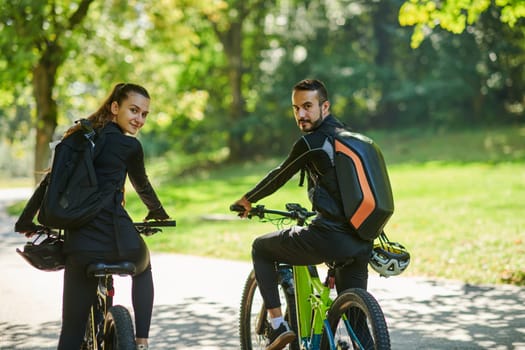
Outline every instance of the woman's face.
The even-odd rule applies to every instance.
[[[127,98],[122,101],[120,105],[115,101],[111,103],[111,111],[113,115],[112,121],[119,125],[119,126],[124,132],[135,136],[139,130],[145,123],[149,110],[150,99],[140,94],[133,92],[129,92]]]

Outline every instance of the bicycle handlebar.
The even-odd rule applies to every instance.
[[[157,221],[152,221],[138,222],[132,223],[136,226],[151,227],[175,227],[176,225],[176,220],[155,220]]]
[[[146,236],[150,236],[163,230],[159,227],[176,227],[176,220],[159,220],[157,221],[153,221],[137,222],[133,223],[138,232]],[[40,236],[44,234],[48,236],[60,237],[60,230],[53,229],[49,227],[41,225],[37,225],[35,230],[31,232],[24,234],[29,238],[35,235]]]
[[[302,226],[308,218],[316,215],[316,212],[308,211],[307,209],[296,203],[287,203],[285,206],[287,211],[271,209],[267,209],[264,205],[258,205],[252,208],[246,217],[251,218],[255,216],[261,219],[265,218],[265,214],[274,214],[289,218],[297,221],[298,225]],[[245,209],[242,205],[234,204],[230,206],[230,210],[236,212],[241,213],[245,213]]]
[[[139,233],[140,234],[142,234],[146,236],[150,236],[158,232],[162,232],[162,229],[159,227],[175,227],[176,225],[176,221],[174,220],[164,220],[160,221],[151,221],[139,222],[133,223],[133,224]]]

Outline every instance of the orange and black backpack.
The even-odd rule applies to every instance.
[[[394,211],[394,204],[392,191],[386,165],[381,150],[373,140],[361,134],[342,129],[336,129],[335,135],[330,136],[334,151],[334,164],[346,219],[362,239],[372,241],[380,235]]]

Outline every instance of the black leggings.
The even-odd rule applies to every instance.
[[[276,262],[294,265],[316,265],[324,262],[343,261],[353,257],[353,262],[341,268],[337,268],[335,277],[337,293],[349,288],[367,288],[368,270],[367,266],[373,243],[363,241],[346,232],[333,231],[329,232],[310,226],[308,227],[295,227],[267,234],[256,238],[252,246],[252,257],[256,278],[261,295],[268,309],[281,306],[278,291],[278,273],[276,269]]]
[[[62,327],[58,346],[58,350],[66,350],[79,349],[83,340],[87,321],[91,305],[95,302],[96,298],[97,279],[86,276],[86,268],[89,263],[96,261],[101,258],[93,255],[85,254],[77,255],[67,257],[64,275],[62,321]],[[136,335],[137,338],[148,338],[152,314],[154,291],[151,267],[148,257],[147,263],[140,273],[132,277],[132,302],[135,315]]]

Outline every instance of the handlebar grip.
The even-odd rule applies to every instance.
[[[176,225],[176,220],[156,220],[154,221],[134,222],[133,225],[137,227],[175,227]]]
[[[231,205],[230,206],[230,211],[238,212],[242,213],[246,211],[246,209],[241,205],[237,204],[233,204]]]

